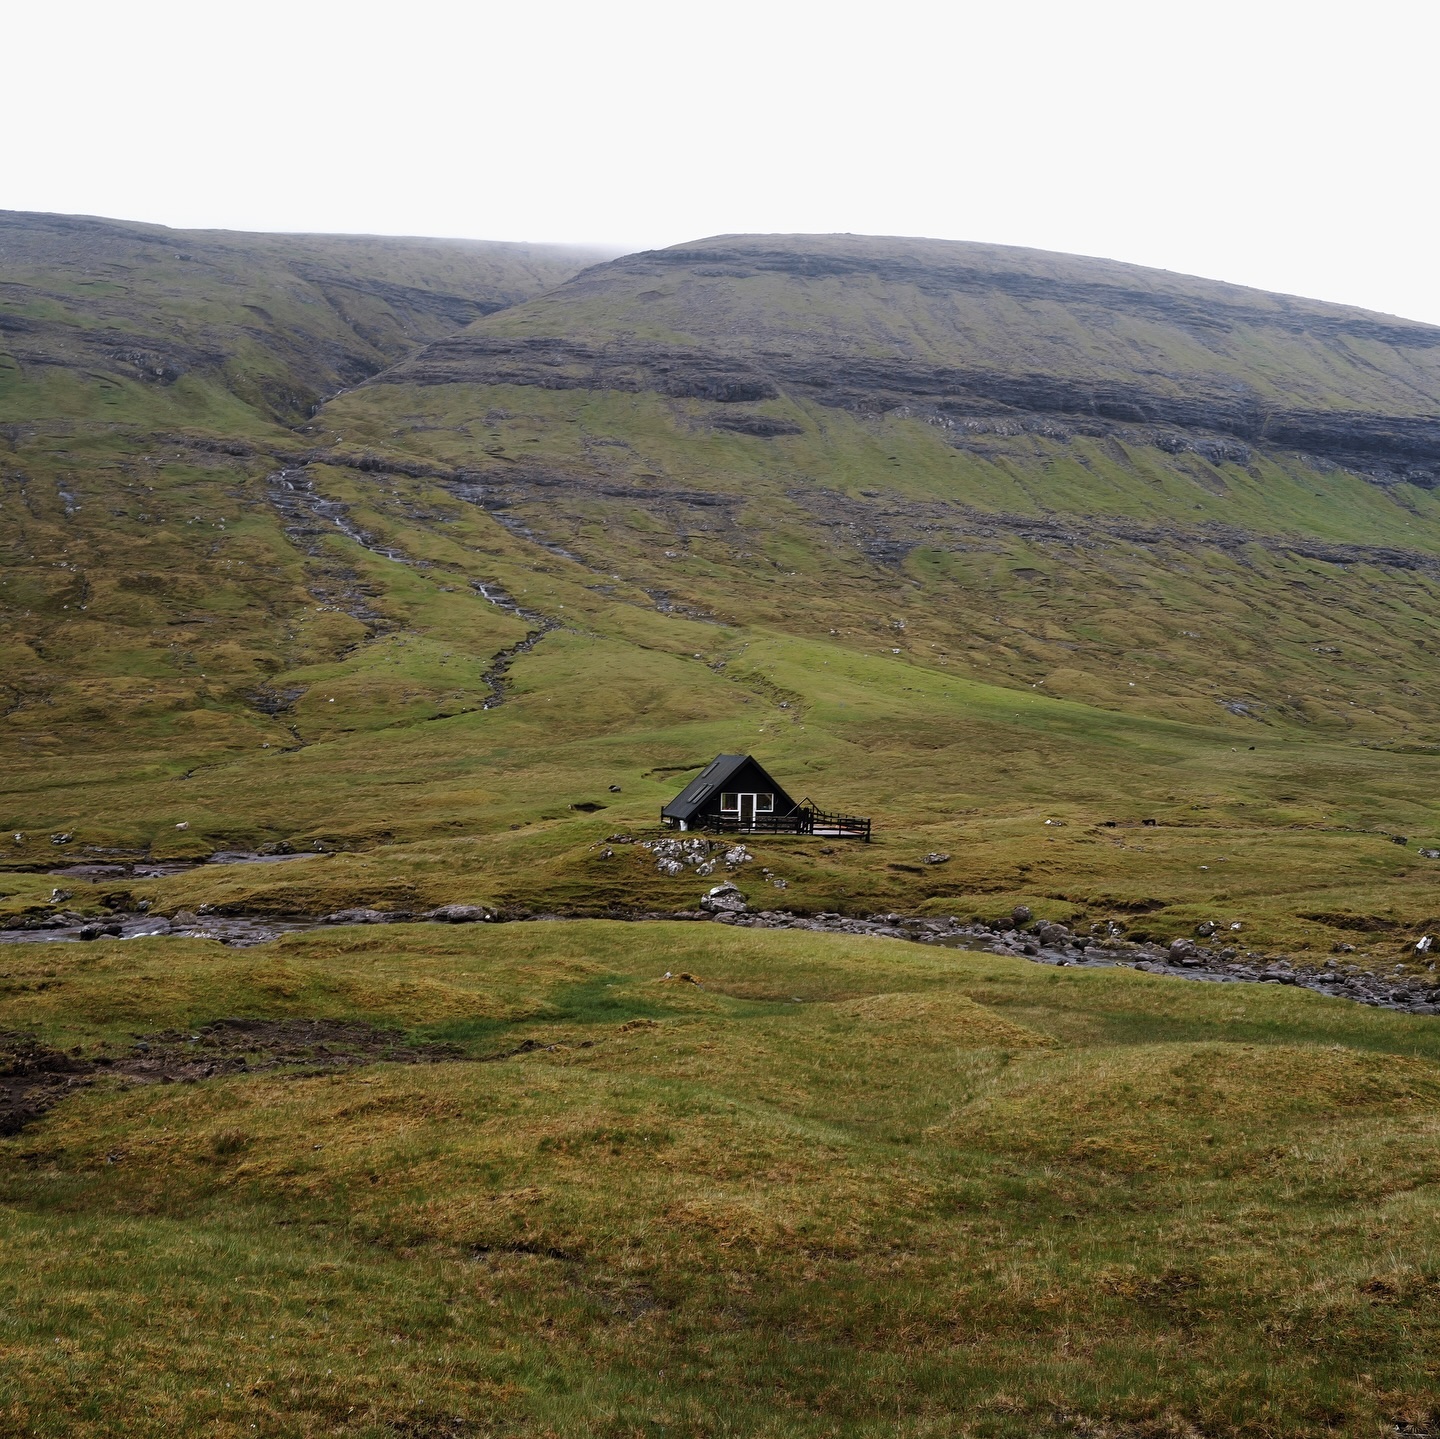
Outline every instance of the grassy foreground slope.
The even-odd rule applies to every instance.
[[[1057,971],[1006,958],[870,940],[685,925],[588,923],[332,930],[241,953],[190,940],[27,948],[7,956],[0,1026],[25,1025],[74,1056],[125,1059],[142,1033],[150,1055],[204,1062],[219,1015],[252,1016],[256,1067],[281,1027],[318,1016],[393,1029],[409,1044],[449,1046],[428,1063],[336,1065],[345,1043],[289,1069],[129,1087],[103,1077],[0,1146],[0,1425],[21,1434],[414,1435],[1300,1435],[1424,1433],[1434,1424],[1438,1050],[1433,1024],[1274,986],[1179,984],[1130,971]]]
[[[1322,951],[1346,942],[1393,960],[1435,922],[1434,865],[1415,851],[1439,844],[1440,695],[1432,659],[1440,551],[1431,445],[1440,331],[1384,317],[1091,261],[982,247],[833,237],[731,238],[613,262],[436,341],[288,429],[215,378],[187,425],[176,410],[190,371],[167,386],[124,381],[120,420],[17,420],[1,464],[4,764],[0,801],[9,866],[37,872],[58,856],[109,850],[185,856],[282,842],[349,853],[262,872],[204,870],[131,896],[274,911],[469,900],[600,912],[693,904],[695,881],[666,881],[634,847],[602,857],[607,835],[639,832],[691,771],[719,750],[752,749],[796,792],[877,818],[874,847],[761,846],[793,907],[1001,912],[1016,902],[1084,919],[1139,916],[1160,937],[1206,918],[1243,921],[1253,942]],[[399,242],[384,258],[411,291],[444,289],[456,252]],[[42,910],[49,886],[39,873],[5,878],[6,913]],[[254,253],[289,257],[299,241],[263,240]]]

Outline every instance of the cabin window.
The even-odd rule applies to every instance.
[[[774,808],[774,795],[769,793],[756,793],[755,798],[755,808],[757,812],[772,812]]]
[[[738,812],[739,808],[739,797],[738,793],[730,793],[722,792],[721,796],[720,805],[722,811]]]

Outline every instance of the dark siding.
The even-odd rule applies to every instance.
[[[774,814],[781,815],[794,810],[795,802],[751,756],[721,755],[713,761],[664,808],[662,815],[671,820],[693,822],[705,816],[721,814],[721,795],[730,792],[774,794]]]
[[[748,758],[743,764],[727,775],[696,803],[692,818],[721,813],[721,795],[730,792],[757,793],[770,793],[774,795],[774,814],[784,814],[794,809],[795,802],[758,763]]]

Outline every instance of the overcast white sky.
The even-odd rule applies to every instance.
[[[0,207],[100,214],[183,226],[423,234],[655,247],[719,232],[845,231],[983,240],[1098,255],[1350,303],[1440,323],[1440,270],[1436,258],[1439,5],[1273,0],[874,3],[732,0],[716,3],[369,0],[82,0],[69,4],[8,0],[3,9],[5,139],[0,154]]]

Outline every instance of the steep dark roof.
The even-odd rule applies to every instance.
[[[688,821],[706,800],[749,762],[769,779],[768,773],[749,755],[722,755],[718,756],[670,802],[661,810],[665,818]]]

